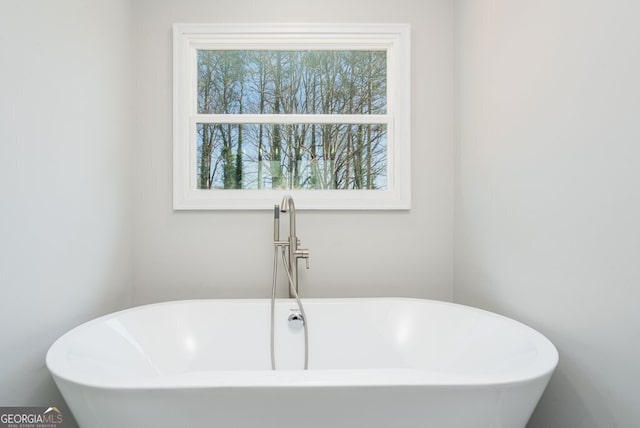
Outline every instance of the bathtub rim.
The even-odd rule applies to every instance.
[[[251,302],[255,303],[269,301],[268,298],[200,299],[173,300],[140,305],[124,309],[91,319],[71,329],[55,340],[48,350],[45,359],[47,368],[55,380],[60,379],[73,384],[105,390],[180,389],[253,387],[257,388],[292,387],[373,387],[396,386],[471,387],[486,387],[523,384],[549,378],[558,365],[559,359],[558,351],[550,340],[532,327],[506,316],[475,307],[439,300],[404,297],[358,297],[354,298],[302,298],[303,303],[351,303],[375,301],[402,301],[450,306],[460,309],[474,311],[490,317],[494,317],[508,323],[514,323],[531,334],[535,341],[539,354],[535,364],[536,370],[531,369],[519,376],[474,375],[434,372],[429,370],[413,368],[403,369],[333,369],[295,370],[214,370],[203,372],[192,372],[154,377],[139,378],[132,381],[117,379],[111,382],[96,382],[81,380],[54,367],[63,356],[55,353],[65,351],[57,349],[77,331],[122,315],[142,309],[175,304],[187,304],[191,302]],[[279,298],[277,302],[291,302],[291,299]]]

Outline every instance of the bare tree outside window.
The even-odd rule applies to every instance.
[[[336,115],[335,122],[257,123],[235,121],[197,124],[197,189],[364,189],[375,190],[387,188],[387,125],[383,123],[341,123],[341,115],[383,115],[387,113],[387,51],[355,50],[197,50],[197,113],[204,115],[261,115]]]

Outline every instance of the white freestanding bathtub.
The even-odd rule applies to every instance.
[[[57,340],[47,353],[46,364],[81,427],[125,428],[130,427],[180,427],[261,428],[294,426],[320,428],[432,427],[437,428],[524,427],[546,386],[559,358],[556,349],[546,338],[529,327],[493,313],[454,304],[427,300],[396,298],[367,299],[304,299],[309,331],[309,371],[302,370],[304,355],[303,330],[290,328],[287,317],[297,307],[293,299],[276,301],[276,372],[270,369],[270,300],[201,300],[170,302],[139,307],[104,316],[77,327]]]

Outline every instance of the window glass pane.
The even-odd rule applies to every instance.
[[[198,50],[198,93],[198,114],[385,114],[387,107],[387,61],[386,51],[340,50],[273,51],[263,50]]]
[[[379,190],[387,188],[387,126],[383,124],[197,124],[197,189],[364,189]]]

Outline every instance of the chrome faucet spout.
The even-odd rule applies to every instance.
[[[291,277],[289,293],[289,297],[294,297],[293,289],[297,293],[299,289],[298,284],[298,272],[297,263],[299,258],[304,258],[306,261],[306,267],[309,268],[308,257],[309,259],[309,249],[300,248],[300,242],[297,237],[296,226],[296,210],[294,201],[291,195],[286,194],[283,198],[279,208],[282,213],[288,212],[289,216],[289,238],[285,241],[280,241],[279,236],[279,215],[275,213],[277,209],[278,205],[274,206],[274,242],[276,246],[284,246],[288,247],[287,263]],[[277,237],[276,234],[276,227],[277,229]]]
[[[291,195],[285,195],[282,200],[280,209],[282,213],[289,211],[289,233],[290,237],[296,237],[296,213],[295,204],[293,199]]]

